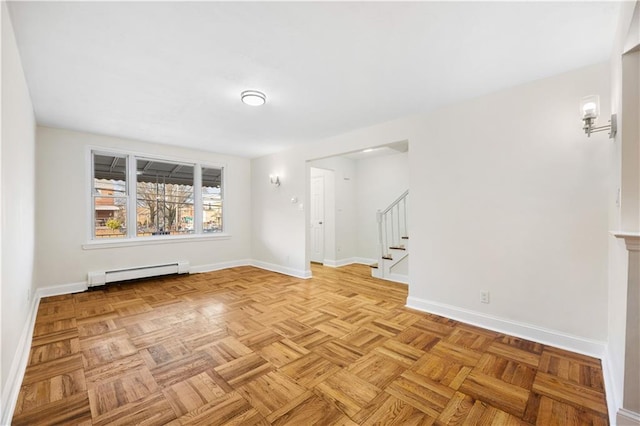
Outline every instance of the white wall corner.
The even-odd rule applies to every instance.
[[[539,327],[531,324],[523,323],[474,311],[410,296],[407,300],[407,307],[418,310],[442,316],[491,330],[563,349],[601,359],[605,358],[606,343],[594,340],[572,335],[555,330]]]
[[[0,425],[10,425],[18,398],[19,393],[28,362],[32,339],[40,298],[39,294],[37,291],[31,305],[27,320],[24,325],[9,372],[5,387],[3,390],[0,403],[2,408],[2,412],[0,416]]]

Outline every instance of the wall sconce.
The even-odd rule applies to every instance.
[[[270,175],[270,183],[274,185],[279,187],[281,184],[279,177],[280,176],[274,175]]]
[[[599,96],[595,95],[584,97],[580,104],[580,110],[583,122],[583,129],[589,138],[592,132],[593,133],[609,130],[609,138],[614,138],[617,132],[617,118],[616,114],[611,114],[610,124],[602,126],[596,127],[595,122],[599,114]]]

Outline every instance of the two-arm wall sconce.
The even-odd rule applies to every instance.
[[[270,183],[274,185],[279,187],[281,183],[278,175],[270,175]]]
[[[617,132],[617,118],[616,114],[611,114],[610,124],[602,126],[596,127],[595,122],[599,114],[599,96],[596,95],[588,96],[582,99],[580,107],[583,123],[583,129],[589,138],[592,132],[593,133],[609,130],[609,138],[614,138]]]

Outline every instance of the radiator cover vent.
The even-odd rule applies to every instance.
[[[88,272],[88,287],[104,285],[108,283],[156,276],[179,273],[180,274],[189,273],[189,261],[178,261],[170,263],[126,268],[101,271]]]

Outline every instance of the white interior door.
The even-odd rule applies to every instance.
[[[324,224],[325,220],[324,215],[324,175],[311,176],[310,201],[310,231],[311,247],[310,260],[313,262],[323,263],[324,257]]]

